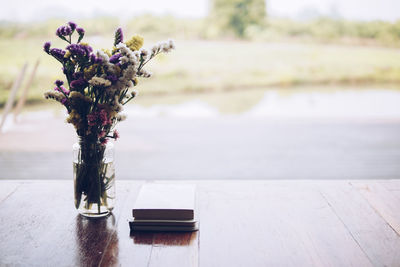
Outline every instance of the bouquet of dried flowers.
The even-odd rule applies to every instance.
[[[120,136],[115,128],[117,123],[124,120],[126,116],[120,114],[124,106],[136,96],[137,92],[133,89],[138,83],[138,77],[149,78],[152,74],[143,68],[152,59],[159,54],[169,52],[175,47],[172,40],[156,44],[149,50],[142,48],[143,38],[136,34],[125,43],[121,27],[116,30],[112,49],[94,52],[89,44],[82,42],[85,32],[83,28],[77,27],[76,23],[70,21],[67,25],[59,27],[56,32],[57,36],[68,43],[65,49],[52,48],[50,42],[44,43],[44,51],[62,64],[62,70],[65,75],[66,81],[56,80],[54,89],[45,93],[45,98],[58,101],[65,107],[68,113],[67,122],[73,124],[79,137],[80,151],[80,160],[75,172],[75,204],[78,209],[81,203],[81,195],[85,198],[85,205],[97,204],[99,213],[101,204],[107,201],[106,193],[110,177],[106,177],[106,165],[103,160],[106,143],[111,138],[116,140]],[[75,37],[76,43],[72,42]]]

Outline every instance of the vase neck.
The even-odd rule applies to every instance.
[[[98,139],[98,138],[91,136],[78,136],[78,141],[79,145],[90,145],[88,144],[93,145],[101,145],[101,144]]]

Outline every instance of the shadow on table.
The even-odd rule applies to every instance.
[[[111,264],[111,261],[116,260],[118,257],[119,246],[118,248],[118,235],[116,229],[116,221],[114,215],[112,214],[106,218],[96,219],[87,218],[83,216],[79,215],[76,218],[76,242],[77,244],[76,259],[77,266],[93,266],[98,264],[106,259],[107,262]]]
[[[150,245],[159,246],[188,246],[192,244],[197,237],[198,232],[156,232],[136,231],[132,231],[130,234],[134,244]]]

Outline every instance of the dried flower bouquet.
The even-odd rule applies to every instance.
[[[78,210],[84,203],[86,209],[91,209],[93,204],[97,204],[97,212],[100,213],[101,206],[107,206],[107,191],[114,178],[107,175],[107,164],[104,157],[107,142],[110,138],[115,140],[120,137],[115,127],[117,123],[124,120],[126,116],[120,114],[124,106],[136,96],[137,92],[133,89],[138,83],[137,77],[149,78],[152,74],[143,68],[152,59],[159,54],[169,52],[175,47],[172,40],[156,44],[149,50],[142,48],[143,38],[136,35],[124,43],[122,28],[116,29],[112,51],[102,50],[94,53],[92,48],[89,44],[82,42],[86,31],[70,21],[67,25],[59,27],[56,32],[57,36],[69,44],[64,49],[52,48],[50,42],[44,43],[44,51],[62,64],[62,70],[67,81],[56,80],[54,89],[45,93],[45,98],[58,101],[65,107],[68,113],[67,122],[73,124],[76,130],[80,147],[79,160],[74,164],[75,186],[75,205]],[[76,43],[72,42],[76,37]]]

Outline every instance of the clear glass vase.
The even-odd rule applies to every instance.
[[[114,207],[115,195],[115,178],[114,155],[114,147],[112,143],[108,143],[105,145],[100,144],[97,140],[93,141],[87,140],[80,138],[78,143],[73,145],[73,165],[75,206],[80,214],[87,217],[99,217],[108,216]]]

